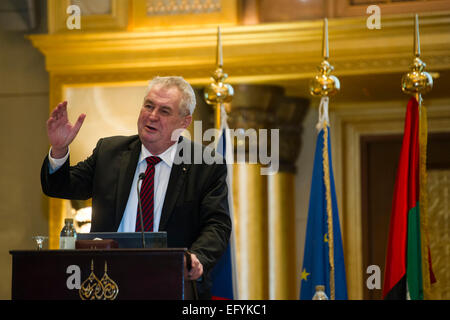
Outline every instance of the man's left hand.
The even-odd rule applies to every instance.
[[[191,253],[190,252],[191,262],[191,267],[189,271],[187,270],[186,265],[186,256],[184,261],[185,263],[185,275],[186,279],[191,280],[196,280],[202,276],[203,272],[203,266],[198,259],[195,254]]]

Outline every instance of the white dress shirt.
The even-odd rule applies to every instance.
[[[153,231],[158,231],[160,222],[162,209],[170,176],[171,170],[176,153],[177,143],[175,143],[165,151],[157,156],[163,160],[155,166],[154,185],[154,218]],[[135,232],[138,205],[137,190],[137,184],[138,178],[141,173],[145,173],[147,166],[146,158],[153,155],[141,144],[141,150],[138,161],[126,207],[120,224],[117,232]],[[65,162],[69,155],[69,151],[64,158],[58,159],[51,158],[51,148],[48,156],[50,167],[50,174],[59,169]]]

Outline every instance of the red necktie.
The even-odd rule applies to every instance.
[[[154,183],[155,165],[161,161],[161,158],[155,156],[151,156],[146,158],[147,163],[147,167],[140,191],[141,202],[143,218],[144,231],[153,231],[154,199]],[[136,221],[136,232],[141,232],[141,227],[139,209],[138,209]]]

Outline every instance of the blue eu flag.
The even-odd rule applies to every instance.
[[[326,187],[324,181],[323,150],[324,150],[324,131],[322,128],[318,135],[316,146],[310,196],[306,234],[303,264],[301,271],[301,282],[300,299],[305,300],[311,300],[315,292],[316,285],[324,285],[326,294],[330,298],[330,268],[328,233],[328,222],[326,192]],[[347,294],[346,277],[338,211],[335,188],[332,165],[330,142],[329,134],[327,134],[328,147],[329,177],[330,186],[333,227],[334,259],[335,270],[334,274],[335,282],[335,300],[343,300],[347,299]]]

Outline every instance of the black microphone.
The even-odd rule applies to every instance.
[[[145,247],[145,238],[143,221],[142,210],[140,193],[139,182],[145,178],[145,173],[140,173],[139,176],[137,183],[137,187],[138,205],[139,209],[140,221],[142,237],[142,245],[144,249]]]

